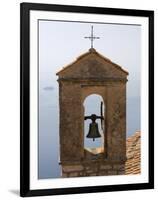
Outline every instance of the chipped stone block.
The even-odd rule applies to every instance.
[[[105,170],[112,169],[112,166],[110,165],[101,165],[100,168],[101,170]]]
[[[64,173],[65,172],[69,172],[82,171],[84,169],[82,165],[66,165],[68,166],[63,166],[62,168]]]

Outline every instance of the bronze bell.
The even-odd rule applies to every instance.
[[[99,133],[98,124],[98,123],[92,121],[92,123],[90,123],[89,130],[89,131],[86,137],[89,138],[93,138],[93,142],[94,141],[96,137],[97,138],[101,137],[101,134]]]
[[[94,122],[97,120],[95,119],[103,119],[103,117],[102,116],[98,116],[94,114],[90,115],[92,116],[85,116],[84,118],[85,120],[90,119],[93,121],[91,122],[89,127],[89,131],[86,137],[89,138],[93,138],[93,142],[95,139],[96,138],[102,137],[101,136],[100,132],[99,134],[98,123]]]
[[[101,106],[100,109],[101,113],[100,116],[98,116],[95,114],[93,114],[89,116],[85,116],[84,119],[85,120],[90,119],[92,120],[91,124],[90,122],[89,131],[86,137],[89,138],[93,138],[93,142],[95,139],[96,138],[102,137],[101,136],[100,132],[99,134],[98,123],[94,122],[97,120],[95,119],[100,119],[101,121],[101,127],[103,130],[103,119],[104,121],[103,113],[103,109],[102,111],[103,107],[103,102],[101,102]]]

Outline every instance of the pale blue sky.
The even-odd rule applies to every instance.
[[[84,23],[73,23],[45,21],[40,21],[40,47],[40,73],[41,71],[40,81],[48,82],[48,78],[51,73],[52,75],[50,82],[52,85],[52,81],[56,81],[57,78],[55,74],[60,69],[74,60],[81,54],[86,52],[90,48],[90,44],[89,40],[85,39],[84,40],[84,36],[89,36],[90,34],[91,22],[90,24]],[[94,24],[94,34],[100,37],[100,39],[94,41],[94,46],[96,50],[113,61],[120,65],[129,72],[130,76],[128,77],[129,81],[134,80],[132,84],[128,84],[129,92],[130,90],[129,96],[137,96],[139,95],[140,55],[140,33],[141,27],[139,26],[115,25],[103,24]]]
[[[114,62],[120,65],[129,72],[127,87],[127,135],[133,134],[136,130],[140,130],[140,58],[141,54],[140,49],[141,43],[141,26],[121,25],[102,24],[66,22],[44,21],[40,21],[39,24],[39,125],[39,177],[44,178],[59,177],[60,173],[60,168],[58,164],[59,152],[59,117],[58,110],[59,112],[58,101],[58,85],[56,73],[58,71],[64,66],[72,62],[80,55],[87,52],[90,47],[90,41],[83,37],[88,36],[90,35],[91,24],[94,26],[94,34],[101,39],[94,41],[94,48],[100,53]]]

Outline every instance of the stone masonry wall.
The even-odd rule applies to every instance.
[[[116,175],[121,175],[125,174],[125,165],[123,164],[115,164],[117,163],[109,164],[111,163],[107,164],[99,163],[100,162],[92,163],[93,162],[85,164],[67,165],[62,165],[62,177],[78,177],[93,176]]]
[[[83,132],[82,127],[83,117],[84,117],[81,112],[82,108],[81,99],[81,88],[79,84],[75,84],[70,82],[61,82],[60,85],[60,157],[61,161],[68,161],[79,160],[84,157],[83,156],[84,151],[83,146],[83,136],[80,134]]]

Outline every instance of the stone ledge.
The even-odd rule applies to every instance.
[[[62,161],[58,164],[65,166],[63,165],[67,166],[71,166],[82,165],[80,166],[84,165],[83,166],[87,165],[100,164],[98,165],[102,164],[103,165],[108,164],[106,165],[111,164],[109,165],[114,164],[125,164],[126,159],[127,160],[126,158],[121,160],[122,161],[118,160],[107,159],[109,158],[105,159],[101,159],[93,160],[86,160],[82,159],[84,160],[72,161]]]
[[[93,82],[98,82],[100,84],[101,82],[106,83],[121,82],[125,83],[129,80],[126,78],[115,78],[111,77],[101,78],[84,78],[80,77],[76,78],[71,78],[71,77],[69,78],[60,78],[59,77],[58,82],[64,81],[65,82],[74,82],[78,83],[87,82],[89,83],[90,81]]]

